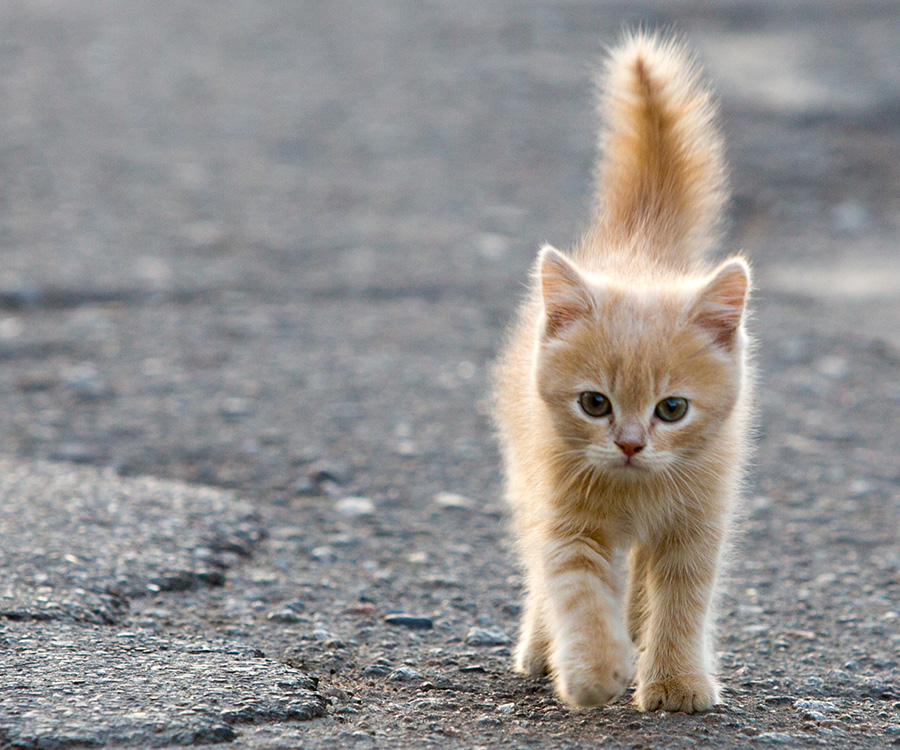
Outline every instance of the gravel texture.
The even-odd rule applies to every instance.
[[[226,584],[228,567],[249,556],[265,534],[254,507],[220,490],[149,478],[122,480],[110,471],[46,463],[22,463],[4,459],[0,461],[0,539],[0,566],[5,572],[0,599],[0,619],[45,621],[65,619],[102,624],[114,624],[122,620],[131,597]]]
[[[237,738],[236,726],[249,723],[299,721],[324,716],[326,703],[312,679],[280,663],[264,658],[261,652],[237,646],[226,641],[163,635],[145,629],[119,630],[66,623],[29,627],[21,623],[4,628],[9,647],[0,649],[0,742],[5,747],[90,747],[108,744],[142,746],[186,745],[225,742]]]
[[[90,2],[0,3],[9,43],[0,47],[0,450],[0,566],[0,746],[232,744],[251,747],[721,748],[786,747],[880,748],[900,745],[900,557],[900,160],[900,5],[877,1],[505,2],[470,4],[333,0],[328,2]],[[719,652],[726,705],[702,716],[638,714],[625,699],[602,709],[574,712],[557,703],[548,684],[510,672],[522,584],[511,553],[487,404],[489,369],[541,241],[566,246],[587,217],[595,133],[590,66],[625,23],[677,26],[697,48],[720,91],[735,193],[726,245],[751,257],[757,282],[753,327],[758,336],[758,448],[721,597]]]

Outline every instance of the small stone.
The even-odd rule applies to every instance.
[[[313,481],[310,477],[305,476],[300,478],[293,484],[293,491],[295,496],[302,497],[308,497],[323,494],[323,490],[319,484]]]
[[[511,715],[515,713],[516,709],[516,704],[511,702],[510,703],[500,704],[496,709],[497,712],[506,715]]]
[[[278,623],[290,624],[300,622],[302,618],[297,612],[290,608],[286,607],[270,611],[266,616],[267,620]]]
[[[99,375],[93,365],[88,363],[84,363],[68,369],[64,375],[65,385],[76,398],[81,401],[96,401],[113,395],[113,390]]]
[[[813,700],[801,699],[793,703],[794,708],[799,711],[813,711],[825,714],[832,713],[840,713],[841,709],[832,702],[821,700]]]
[[[511,638],[501,628],[481,628],[473,627],[469,631],[466,637],[466,644],[474,646],[502,646],[507,645],[511,642]]]
[[[334,507],[339,514],[350,518],[354,518],[370,516],[375,513],[375,506],[372,500],[364,497],[350,496],[342,499],[336,502]]]
[[[852,497],[860,497],[869,493],[872,489],[872,485],[867,481],[863,479],[855,479],[848,484],[848,488],[849,492]]]
[[[484,727],[494,727],[499,726],[503,723],[497,717],[493,716],[482,716],[476,722],[479,726]]]
[[[835,226],[840,232],[847,234],[857,234],[865,229],[869,221],[869,216],[866,207],[858,201],[852,200],[847,200],[833,206],[831,210],[831,216]]]
[[[435,504],[443,508],[450,509],[457,509],[466,510],[471,509],[474,505],[472,500],[461,495],[447,492],[441,492],[434,495],[433,500]]]
[[[52,460],[76,463],[93,463],[99,460],[101,456],[100,451],[89,445],[82,443],[63,443],[55,448],[49,455]]]
[[[753,736],[751,741],[769,744],[789,744],[793,745],[798,741],[798,737],[786,732],[767,732]]]
[[[419,454],[419,449],[415,441],[407,438],[397,440],[394,452],[398,455],[404,457],[413,457]]]
[[[258,439],[261,445],[269,446],[282,444],[286,440],[284,432],[277,428],[269,427],[260,431],[258,435]]]
[[[401,666],[390,673],[388,679],[392,681],[408,682],[413,681],[420,680],[423,678],[422,674],[413,668],[408,666]]]
[[[345,610],[348,614],[363,615],[370,615],[374,613],[376,609],[376,604],[369,602],[362,602],[350,606]]]
[[[424,630],[433,628],[433,622],[432,618],[402,613],[388,614],[384,619],[387,624],[391,625],[404,627],[415,630]]]
[[[336,637],[328,631],[323,629],[317,629],[312,634],[314,639],[329,648],[345,648],[345,643]]]
[[[37,392],[50,390],[58,384],[57,376],[51,372],[31,372],[19,376],[16,380],[16,388],[23,392]]]
[[[393,670],[389,666],[382,664],[373,664],[366,667],[363,671],[363,675],[378,676],[385,676],[391,674]]]
[[[859,686],[859,692],[864,697],[879,700],[892,700],[900,696],[900,690],[892,685],[885,682],[877,678],[869,677],[860,681]]]
[[[507,254],[510,244],[508,237],[495,233],[483,233],[477,237],[477,246],[481,255],[488,260],[496,262],[500,260]]]
[[[805,683],[804,683],[807,689],[814,691],[821,691],[825,684],[823,679],[815,676],[806,678]]]
[[[827,356],[819,359],[815,364],[817,371],[821,374],[833,378],[842,378],[848,371],[849,367],[847,362],[844,358],[836,356]]]
[[[307,475],[313,482],[320,483],[330,482],[336,484],[342,484],[342,473],[339,469],[332,465],[324,462],[316,462],[316,464],[308,469]],[[303,454],[296,459],[302,462],[306,462],[310,459],[304,454]]]
[[[328,546],[319,546],[310,551],[310,556],[321,562],[332,562],[337,559],[337,555],[332,547]]]
[[[791,703],[795,700],[789,696],[783,695],[772,695],[770,696],[766,696],[764,700],[767,705],[771,706],[775,706],[786,705]]]
[[[223,399],[219,407],[219,413],[225,421],[232,422],[238,422],[251,415],[253,411],[252,403],[249,399],[237,397]]]

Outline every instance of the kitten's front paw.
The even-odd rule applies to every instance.
[[[567,704],[577,707],[588,707],[606,704],[616,699],[627,689],[633,676],[633,668],[630,652],[624,649],[621,653],[609,654],[607,659],[597,661],[592,664],[589,660],[581,661],[574,660],[569,666],[559,665],[556,670],[555,685],[559,698]]]
[[[538,677],[548,674],[547,645],[535,639],[527,640],[522,639],[517,647],[515,657],[515,670],[531,677]]]
[[[695,713],[709,710],[719,702],[719,689],[714,679],[708,675],[685,675],[639,685],[635,695],[635,702],[640,710],[645,711],[663,710],[673,712]]]

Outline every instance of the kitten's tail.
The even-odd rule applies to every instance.
[[[718,238],[718,225],[727,196],[722,139],[715,124],[716,108],[711,93],[701,81],[696,62],[678,40],[640,31],[628,35],[611,53],[601,78],[600,108],[602,119],[597,187],[599,206],[596,228],[605,238],[624,243],[639,243],[666,265],[686,268],[702,261],[703,255]]]

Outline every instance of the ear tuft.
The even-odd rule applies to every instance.
[[[742,258],[733,258],[721,264],[701,291],[694,305],[693,312],[693,319],[696,324],[710,332],[718,344],[728,349],[732,349],[737,340],[737,334],[742,322],[746,301],[750,286],[750,268]]]
[[[558,336],[567,326],[589,314],[594,309],[591,295],[580,272],[564,255],[550,245],[546,245],[540,250],[538,267],[545,314],[545,332],[547,337],[552,338]]]

